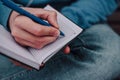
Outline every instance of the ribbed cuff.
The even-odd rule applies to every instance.
[[[2,24],[8,31],[9,29],[8,25],[8,21],[11,11],[13,11],[9,8],[1,4],[0,5],[0,11],[1,9],[0,14],[0,24]]]

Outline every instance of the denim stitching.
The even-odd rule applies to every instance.
[[[27,72],[28,70],[24,70],[19,72],[18,72],[12,75],[5,78],[0,79],[3,80],[12,80],[12,78],[15,79],[16,77],[23,76],[23,74]],[[29,70],[29,71],[33,71],[31,70]]]
[[[82,39],[78,37],[77,37],[81,42],[84,48],[86,45],[86,44],[84,40],[83,41],[83,37]]]

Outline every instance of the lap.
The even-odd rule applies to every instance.
[[[8,61],[10,63],[5,62],[4,61],[5,65],[0,65],[0,70],[2,67],[3,73],[6,68],[3,66],[8,66],[8,70],[14,71],[14,69],[18,71],[13,72],[16,73],[15,77],[13,78],[13,74],[12,75],[9,71],[9,78],[12,78],[11,80],[17,80],[26,79],[33,80],[31,79],[38,80],[40,79],[45,80],[85,80],[110,80],[115,77],[119,74],[120,70],[119,65],[120,67],[120,53],[119,55],[120,49],[119,51],[120,45],[120,39],[119,37],[108,25],[104,24],[102,25],[96,25],[86,30],[81,34],[74,40],[70,43],[71,50],[71,54],[67,55],[63,54],[61,51],[49,60],[44,68],[38,71],[34,70],[26,70],[19,67],[14,66],[14,68],[10,66],[13,66],[13,64]],[[21,73],[24,73],[24,75],[19,74]],[[1,63],[1,59],[0,61]],[[6,73],[8,73],[7,71]]]

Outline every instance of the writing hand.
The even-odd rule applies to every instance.
[[[11,15],[9,20],[9,24],[11,32],[11,33],[16,41],[18,43],[23,46],[27,46],[35,48],[41,48],[50,43],[56,40],[56,39],[59,35],[59,26],[58,26],[56,17],[57,17],[56,13],[52,11],[48,11],[43,9],[37,8],[24,8],[24,9],[37,16],[38,17],[39,17],[48,21],[52,26],[53,27],[47,27],[43,25],[41,25],[24,16],[23,16],[18,13],[13,11]],[[12,60],[13,64],[14,63],[18,66],[22,66],[28,69],[32,69],[31,68],[21,64],[22,63],[20,63],[16,61]],[[64,49],[64,53],[68,54],[70,52],[70,48],[68,46]]]
[[[57,17],[56,13],[52,11],[48,11],[43,9],[37,8],[24,8],[24,9],[33,14],[36,16],[48,21],[52,26],[53,27],[47,27],[43,25],[41,25],[33,21],[27,17],[24,16],[19,14],[19,13],[13,11],[11,15],[9,20],[9,24],[12,36],[13,36],[17,43],[18,43],[23,46],[27,46],[35,48],[42,48],[46,45],[56,40],[60,33],[59,31],[59,27],[58,26],[56,17]]]

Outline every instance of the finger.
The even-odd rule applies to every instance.
[[[32,70],[32,68],[26,65],[22,64],[22,63],[15,60],[10,59],[12,63],[16,65],[16,66],[20,66],[25,68],[29,70]]]
[[[49,15],[47,19],[48,22],[54,27],[58,29],[59,29],[59,26],[57,20],[57,13],[52,11]]]
[[[46,10],[45,13],[47,13],[40,16],[38,17],[42,17],[41,18],[46,20],[54,27],[58,29],[59,29],[58,23],[57,20],[57,13],[54,11],[50,11]]]
[[[21,29],[14,27],[16,28],[12,29],[11,33],[14,38],[16,38],[24,40],[31,42],[35,42],[35,41],[37,37]]]
[[[51,11],[39,8],[33,8],[35,9],[31,8],[23,8],[32,14],[40,18],[47,20],[52,26],[57,28],[58,30],[59,28],[57,21],[57,13],[55,11]]]
[[[57,29],[52,27],[44,26],[43,25],[40,25],[38,24],[39,27],[37,27],[35,26],[36,24],[34,25],[35,26],[34,29],[30,32],[36,36],[55,36],[56,37],[56,36],[59,36],[60,33],[60,31]],[[35,27],[36,27],[36,28]]]
[[[21,64],[21,63],[15,60],[11,59],[9,60],[17,66],[20,66]]]
[[[33,43],[30,42],[19,38],[15,38],[16,42],[22,46],[25,46],[34,48],[38,48],[38,46]]]
[[[41,25],[34,22],[30,19],[26,17],[22,16],[20,17],[15,20],[16,26],[17,26],[22,29],[31,33],[36,36],[47,36],[45,35],[50,36],[48,35],[53,36],[58,36],[60,34],[59,30],[55,29],[55,28]],[[23,23],[26,22],[25,24]]]
[[[40,70],[41,69],[45,67],[45,64],[43,62],[40,66]]]
[[[25,31],[18,28],[14,28],[13,32],[12,30],[12,35],[14,36],[16,41],[22,45],[28,46],[36,48],[41,48],[46,45],[54,41],[57,37],[48,37],[50,36],[42,37],[38,37],[31,34]]]
[[[42,48],[47,45],[53,42],[58,38],[56,37],[44,37],[40,39],[41,45],[39,48]]]
[[[15,38],[16,42],[17,42],[21,45],[24,46],[28,46],[34,48],[40,49],[47,45],[48,44],[49,44],[56,40],[56,37],[45,37],[41,38],[35,39],[37,40],[33,42],[29,42],[29,41],[18,38]]]
[[[67,54],[71,53],[70,52],[70,47],[68,46],[67,45],[64,49],[64,53]]]

